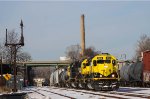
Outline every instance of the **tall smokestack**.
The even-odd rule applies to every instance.
[[[85,49],[85,32],[84,19],[84,14],[82,14],[81,17],[81,47],[82,51],[81,54],[84,55]]]
[[[5,45],[6,47],[8,42],[7,41],[7,28],[6,30],[6,38]]]

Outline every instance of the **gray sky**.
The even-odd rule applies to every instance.
[[[100,1],[90,1],[40,1],[36,2],[34,1],[22,2],[16,1],[11,2],[9,1],[3,2],[5,1],[0,1],[0,41],[5,37],[5,30],[7,27],[10,32],[13,28],[18,33],[20,33],[20,28],[19,26],[21,18],[24,23],[24,27],[25,43],[24,50],[30,53],[34,61],[35,60],[59,60],[59,56],[65,56],[66,47],[73,45],[80,44],[81,40],[80,39],[80,18],[81,14],[85,14],[85,21],[86,43],[86,47],[93,46],[99,51],[100,50],[103,52],[107,52],[120,57],[121,54],[126,54],[128,59],[132,58],[134,54],[137,41],[143,33],[150,36],[150,1],[145,2],[139,1],[134,2],[128,1],[106,1],[108,2]]]

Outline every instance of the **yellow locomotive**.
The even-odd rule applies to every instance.
[[[82,61],[81,66],[81,71],[82,79],[79,80],[79,87],[81,88],[85,88],[99,90],[115,90],[119,88],[118,81],[119,79],[118,74],[117,70],[118,72],[117,60],[114,56],[107,53],[104,53],[97,55],[91,59],[84,59],[86,60]]]
[[[88,89],[103,90],[117,90],[119,87],[118,81],[119,79],[118,74],[117,70],[118,72],[117,60],[114,56],[107,53],[102,53],[97,55],[92,58],[85,59],[82,61],[76,61],[71,64],[62,72],[65,72],[61,74],[61,78],[59,79],[63,79],[60,81],[64,81],[63,86],[71,87],[76,88]],[[65,75],[62,75],[63,74]]]
[[[91,85],[91,87],[95,89],[97,88],[101,90],[102,88],[102,90],[105,89],[118,89],[119,87],[118,83],[117,83],[119,78],[118,77],[118,72],[117,74],[118,69],[117,66],[118,68],[117,60],[114,56],[107,53],[103,53],[103,54],[96,55],[92,60],[91,67],[91,75],[90,82],[88,82],[88,86],[90,88],[89,86]],[[93,82],[93,86],[92,84]]]
[[[111,79],[109,80],[116,79],[114,80],[118,79],[117,72],[116,73],[117,69],[117,61],[115,57],[107,53],[103,53],[105,54],[100,54],[96,56],[92,59],[91,72],[92,73],[94,77],[93,79],[96,80],[107,79]]]

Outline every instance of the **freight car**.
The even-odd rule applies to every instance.
[[[120,85],[123,86],[131,86],[146,87],[150,87],[150,51],[146,51],[144,52],[143,52],[142,56],[142,60],[140,61],[141,60],[137,60],[137,61],[133,63],[128,63],[127,61],[126,65],[122,66],[122,68],[120,70]]]
[[[84,59],[83,61],[76,61],[71,64],[66,68],[62,68],[58,69],[54,72],[52,73],[50,77],[50,81],[51,85],[60,86],[70,87],[77,88],[91,89],[100,90],[117,90],[119,87],[118,81],[119,77],[117,71],[118,71],[117,64],[117,60],[114,56],[107,53],[103,53],[98,55],[97,55],[92,58],[88,59]]]
[[[58,69],[57,69],[53,72],[51,73],[50,78],[50,86],[61,86],[62,84],[61,85],[62,80],[61,82],[62,78],[59,77],[62,77],[62,74],[64,70],[64,68],[60,68]]]

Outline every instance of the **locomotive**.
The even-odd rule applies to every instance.
[[[83,60],[84,61],[76,61],[72,63],[68,66],[63,68],[60,68],[53,72],[50,76],[50,85],[65,87],[79,88],[84,89],[104,90],[117,90],[119,87],[118,81],[119,79],[118,72],[118,68],[117,59],[112,55],[108,53],[103,53],[97,55],[92,58],[88,58]]]

